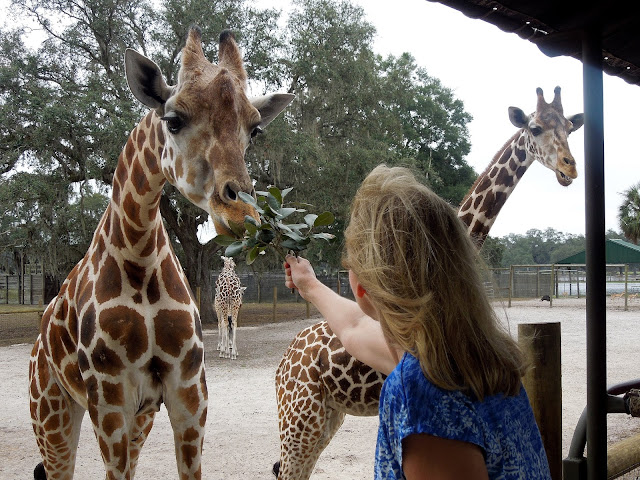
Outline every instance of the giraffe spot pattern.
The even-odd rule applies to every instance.
[[[110,412],[105,415],[102,421],[102,429],[106,436],[109,437],[117,430],[121,429],[124,425],[124,422],[122,414],[114,412]],[[106,449],[107,448],[105,444]]]
[[[132,193],[128,192],[125,197],[123,204],[123,210],[126,216],[132,222],[138,226],[142,228],[142,221],[140,215],[141,208],[140,206],[133,197]],[[135,245],[135,243],[132,244]]]
[[[126,350],[127,359],[132,363],[139,359],[148,348],[148,335],[144,317],[134,309],[124,306],[117,306],[100,311],[99,320],[101,329],[108,334],[114,340],[119,342]]]
[[[118,264],[114,257],[108,254],[100,271],[96,284],[96,290],[95,292],[96,300],[101,304],[106,302],[121,295],[122,289],[122,282],[120,269]]]
[[[151,275],[148,284],[146,293],[148,301],[152,305],[156,303],[160,300],[160,287],[157,276],[157,271],[154,271]]]
[[[107,346],[106,342],[101,338],[99,338],[91,354],[92,365],[96,372],[114,376],[118,375],[125,367],[124,364],[118,354]]]
[[[168,256],[161,262],[161,270],[163,283],[167,292],[172,299],[180,303],[187,304],[191,303],[191,298],[190,293],[187,289],[186,285],[183,283],[178,271],[174,266],[172,259]]]
[[[197,375],[201,367],[203,359],[203,349],[197,345],[194,345],[186,354],[183,359],[181,363],[181,376],[182,380],[188,380]]]
[[[156,345],[165,352],[174,357],[179,356],[185,341],[191,338],[194,332],[192,327],[193,319],[190,312],[179,310],[160,310],[154,319],[154,325]]]
[[[113,383],[106,381],[102,381],[102,396],[106,403],[112,405],[120,406],[124,405],[124,391],[122,383]]]
[[[161,384],[164,380],[167,374],[171,372],[173,368],[171,364],[164,361],[158,357],[154,355],[150,360],[142,369],[143,371],[150,372],[156,384]]]
[[[96,313],[94,305],[90,304],[84,313],[82,319],[81,323],[80,332],[81,343],[83,346],[88,348],[91,344],[96,332]]]
[[[135,247],[143,236],[148,232],[138,229],[132,225],[124,217],[122,220],[124,233],[131,247]]]
[[[123,263],[123,268],[127,279],[132,288],[136,290],[141,290],[143,286],[144,281],[146,274],[146,268],[136,263],[126,259]]]

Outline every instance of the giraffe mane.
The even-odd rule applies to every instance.
[[[489,172],[489,171],[495,164],[509,145],[511,145],[516,138],[519,137],[524,129],[519,129],[514,135],[507,140],[501,148],[497,151],[493,157],[491,162],[487,166],[477,177],[467,194],[462,200],[459,205],[462,206],[474,191],[478,184]]]

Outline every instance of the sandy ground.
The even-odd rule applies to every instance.
[[[286,347],[298,331],[317,320],[307,319],[255,327],[244,327],[239,330],[239,358],[235,361],[219,359],[215,351],[216,333],[205,330],[208,387],[210,394],[209,413],[204,448],[203,479],[272,479],[271,468],[279,456],[278,430],[274,383],[275,370]],[[547,302],[533,301],[522,302],[510,308],[495,306],[501,317],[507,316],[511,331],[517,334],[517,323],[561,322],[563,370],[563,458],[567,452],[576,423],[586,403],[586,352],[584,299],[563,299],[554,302],[552,309]],[[27,388],[28,361],[31,345],[21,344],[0,348],[0,480],[31,479],[33,468],[40,461],[29,419]],[[347,417],[343,426],[322,455],[314,470],[313,479],[371,479],[377,424],[377,417]],[[637,357],[640,352],[640,301],[636,300],[629,311],[622,311],[620,299],[611,301],[607,314],[607,383],[612,384],[640,377]],[[136,477],[143,479],[156,478],[163,479],[176,478],[172,436],[164,407],[156,417],[154,428],[142,452]],[[89,419],[85,416],[76,466],[76,479],[103,478],[103,468]],[[618,415],[609,415],[609,441],[640,432],[640,420]],[[626,477],[636,479],[637,474]]]

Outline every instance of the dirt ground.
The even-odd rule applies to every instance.
[[[269,319],[250,321],[250,309],[245,309],[238,335],[239,357],[236,361],[219,358],[215,349],[217,333],[211,328],[205,330],[207,376],[210,398],[203,462],[203,479],[272,479],[271,468],[279,456],[278,430],[274,383],[274,373],[282,355],[295,334],[318,318],[305,319],[305,304],[298,304],[298,320],[263,323]],[[573,431],[586,402],[586,347],[584,299],[563,299],[554,301],[553,309],[547,302],[531,301],[514,302],[511,308],[496,303],[500,317],[505,318],[515,336],[518,323],[561,322],[563,409],[563,458],[567,454]],[[0,480],[31,479],[33,468],[40,461],[30,423],[27,390],[28,360],[31,346],[28,342],[0,347]],[[316,465],[312,479],[371,479],[377,426],[377,417],[348,417]],[[640,352],[640,301],[631,302],[629,311],[622,311],[620,300],[610,300],[607,312],[607,381],[612,384],[640,377],[637,359]],[[177,478],[172,436],[165,408],[157,414],[153,430],[142,452],[136,478]],[[75,474],[77,479],[102,478],[103,468],[89,419],[84,419]],[[640,420],[621,415],[608,415],[609,442],[640,432]],[[5,344],[16,342],[8,340],[7,329],[0,331]],[[0,327],[12,323],[0,316]],[[637,472],[622,478],[638,479]],[[10,329],[17,329],[20,322],[14,321]],[[30,335],[23,332],[18,341]],[[253,312],[256,320],[260,313]]]

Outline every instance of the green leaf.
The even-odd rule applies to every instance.
[[[248,204],[254,207],[254,208],[258,207],[257,201],[256,200],[253,196],[248,194],[245,192],[238,192],[238,196],[243,202]]]
[[[293,187],[288,187],[290,188],[285,188],[281,193],[281,198],[284,199],[284,198],[287,194],[293,190]]]
[[[244,242],[240,241],[236,241],[230,245],[225,249],[225,256],[230,257],[231,257],[235,256],[243,251],[244,246]]]
[[[300,233],[300,230],[309,228],[309,227],[306,223],[304,224],[287,224],[287,225],[290,229],[299,233]]]
[[[311,214],[307,214],[304,218],[304,220],[309,227],[313,227],[315,222],[318,217],[318,215],[309,213]]]
[[[254,246],[247,254],[246,261],[247,265],[251,265],[255,260],[258,256],[260,252],[260,248],[258,246]]]
[[[330,225],[334,223],[335,219],[334,215],[330,212],[326,211],[318,215],[318,216],[315,221],[313,225],[313,226],[317,227],[318,226],[325,226]]]
[[[249,222],[245,222],[244,225],[245,228],[247,233],[251,236],[255,235],[258,230],[258,229],[255,224]]]
[[[284,207],[279,209],[276,213],[279,219],[283,219],[287,217],[296,212],[295,208]]]
[[[281,192],[277,187],[273,186],[272,186],[268,188],[269,192],[278,202],[281,206],[283,200],[283,196]]]
[[[292,239],[297,242],[300,243],[304,241],[305,239],[306,238],[297,233],[293,231],[290,232],[285,232],[284,235],[286,237]]]
[[[275,237],[275,233],[271,230],[260,230],[260,231],[257,237],[258,241],[264,244],[269,244]]]
[[[327,233],[315,233],[311,235],[311,238],[319,239],[323,239],[327,241],[332,241],[335,239],[335,235]]]
[[[248,222],[252,224],[257,227],[260,226],[260,223],[254,218],[252,216],[246,215],[244,218],[245,225]]]
[[[276,224],[277,228],[284,231],[285,232],[291,232],[293,231],[288,225],[281,222],[277,222]]]
[[[245,232],[245,228],[243,224],[239,224],[235,222],[231,221],[230,220],[229,225],[229,226],[231,230],[236,236],[236,237],[241,238],[243,237]]]
[[[226,235],[220,234],[213,238],[213,241],[217,244],[223,246],[228,246],[235,242],[236,238]]]
[[[274,211],[278,211],[281,207],[282,206],[280,201],[274,196],[270,193],[269,193],[267,197],[267,202],[270,208]]]
[[[281,245],[283,249],[288,250],[292,250],[298,252],[304,250],[306,247],[291,239],[287,239],[283,241]]]

